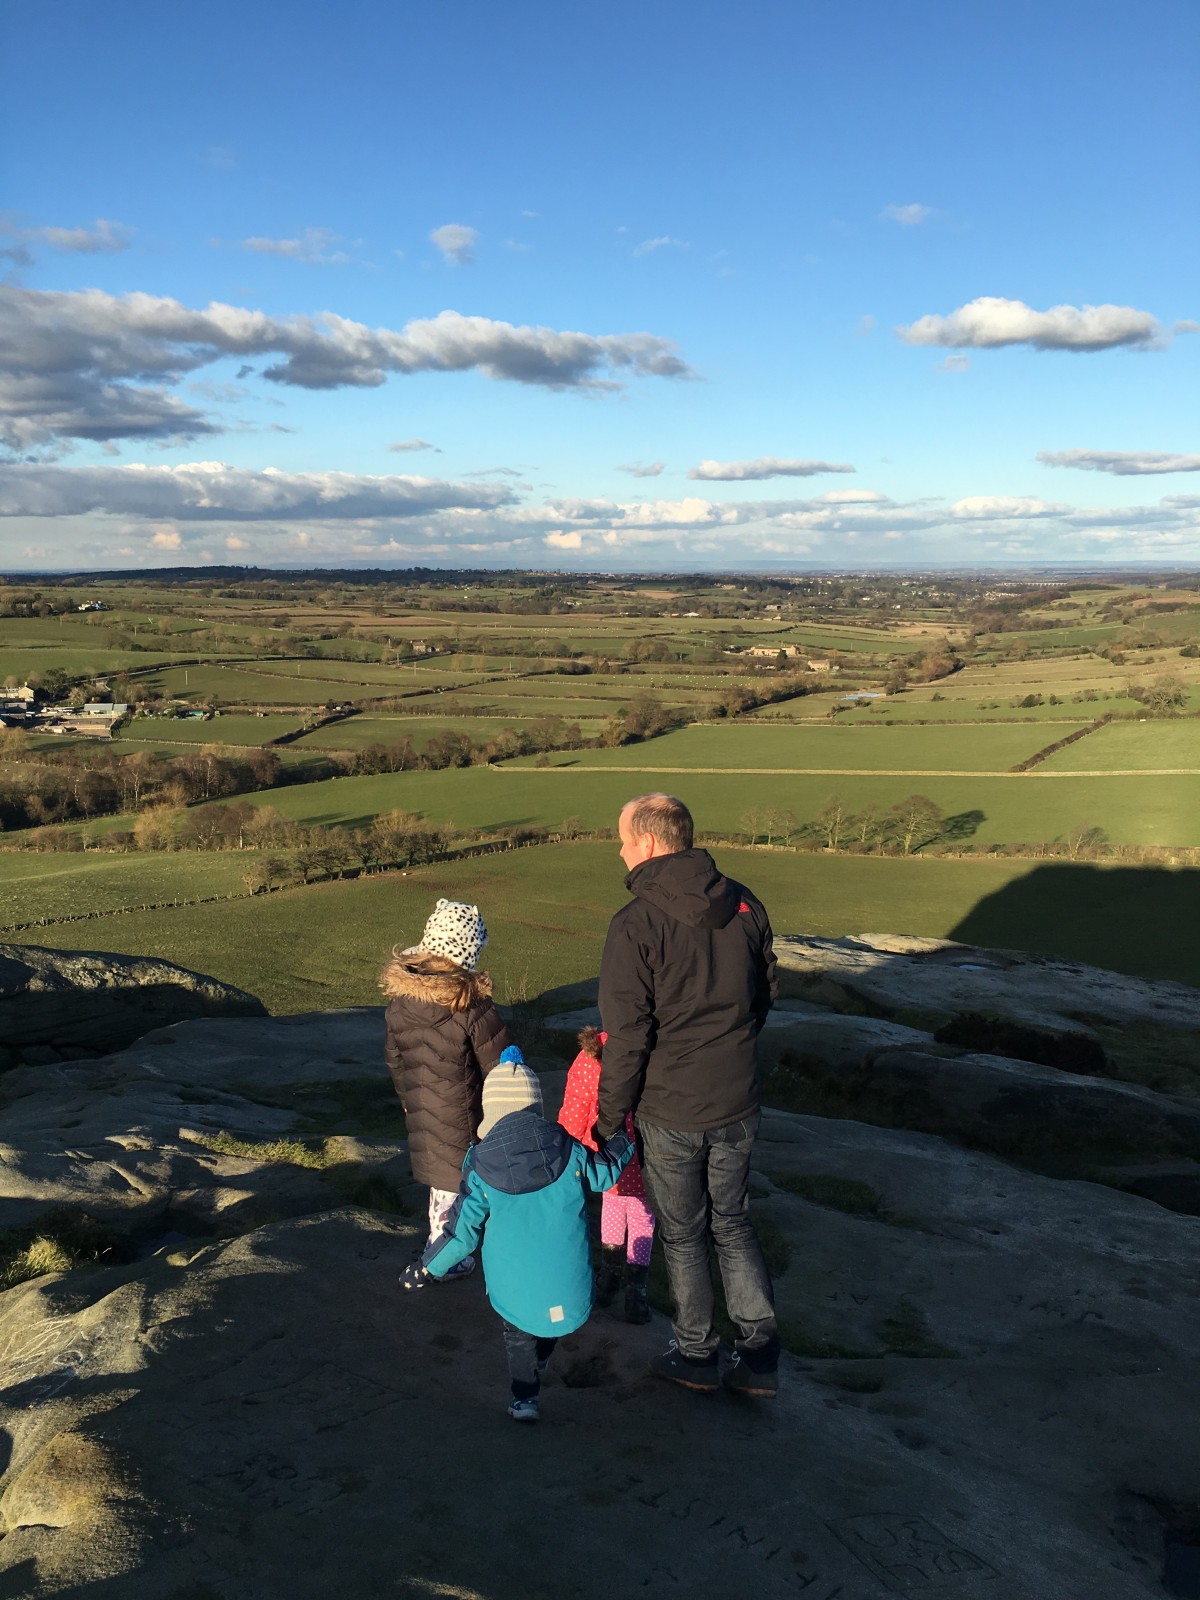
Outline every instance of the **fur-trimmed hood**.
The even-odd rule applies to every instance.
[[[468,971],[443,955],[415,950],[408,952],[395,951],[381,973],[378,985],[390,997],[402,997],[443,1006],[452,1012],[464,1011],[478,1002],[491,999],[492,985],[490,974],[485,971]]]

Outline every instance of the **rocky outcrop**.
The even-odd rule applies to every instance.
[[[330,1592],[471,1600],[606,1600],[614,1591],[880,1600],[929,1592],[953,1600],[1164,1600],[1166,1562],[1187,1559],[1200,1492],[1193,1423],[1200,1402],[1200,1222],[1144,1195],[1188,1180],[1193,1166],[1180,1157],[1115,1166],[1129,1190],[1029,1171],[939,1134],[777,1109],[765,1112],[752,1181],[754,1211],[773,1270],[784,1344],[782,1395],[773,1406],[692,1396],[642,1376],[669,1331],[664,1317],[637,1329],[601,1311],[554,1355],[538,1430],[516,1430],[504,1414],[507,1385],[497,1324],[477,1277],[403,1296],[395,1279],[425,1236],[425,1192],[411,1182],[401,1111],[383,1067],[380,1009],[303,1016],[182,1021],[101,1059],[14,1068],[0,1084],[0,1439],[0,1594],[106,1600],[324,1600]],[[949,1074],[964,1125],[1000,1090],[1088,1099],[1190,1115],[1188,1098],[938,1043],[935,1028],[883,1014],[883,1000],[846,999],[847,1012],[791,997],[763,1036],[772,1075],[804,1038],[829,1082],[885,1072],[907,1114]],[[559,1063],[566,1033],[522,1032],[517,1037]],[[548,1107],[561,1091],[562,1070],[544,1074]],[[667,1289],[657,1256],[651,1286],[661,1308]]]
[[[781,1108],[941,1134],[1034,1168],[1094,1178],[1194,1215],[1200,1212],[1200,992],[1178,983],[1146,981],[1070,962],[935,940],[882,935],[835,939],[783,935],[776,938],[781,996],[759,1040],[766,1100]],[[582,1026],[600,1024],[595,1005],[577,1005],[546,1020],[555,1037],[565,1042]]]
[[[381,1013],[359,1011],[310,1017],[181,1023],[101,1062],[16,1071],[5,1078],[4,1221],[53,1235],[67,1202],[101,1217],[112,1247],[93,1261],[17,1284],[0,1295],[1,1421],[12,1448],[0,1485],[0,1591],[25,1595],[321,1597],[336,1591],[523,1599],[571,1593],[588,1600],[627,1590],[880,1600],[925,1589],[967,1600],[1002,1591],[1007,1600],[1137,1600],[1159,1594],[1167,1511],[1200,1495],[1192,1421],[1199,1401],[1197,1223],[1099,1185],[1056,1182],[926,1135],[779,1112],[766,1114],[754,1183],[788,1350],[776,1409],[691,1397],[640,1375],[667,1326],[634,1329],[601,1312],[554,1357],[539,1431],[519,1436],[503,1413],[506,1386],[500,1340],[478,1278],[402,1297],[395,1278],[424,1234],[423,1192],[411,1188],[398,1109],[381,1064]],[[606,1530],[604,1561],[579,1561],[600,1517]]]
[[[60,951],[31,946],[0,944],[0,1068],[98,1056],[123,1048],[151,1030],[188,1017],[265,1016],[265,1007],[253,996],[217,980],[157,959],[95,952]]]
[[[1200,992],[1178,982],[1144,980],[1079,963],[1013,951],[986,949],[942,940],[880,934],[835,939],[798,936],[777,936],[775,947],[781,968],[793,978],[792,993],[841,1010],[875,1010],[877,1014],[917,1013],[935,1023],[966,1015],[1002,1016],[1029,1028],[1055,1035],[1086,1031],[1095,1022],[1122,1024],[1145,1022],[1191,1029],[1200,1028]]]

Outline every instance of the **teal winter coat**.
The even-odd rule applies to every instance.
[[[480,1247],[488,1297],[497,1313],[516,1328],[538,1337],[557,1337],[578,1329],[592,1310],[593,1276],[585,1203],[588,1191],[603,1192],[613,1187],[634,1153],[633,1141],[621,1131],[598,1152],[590,1151],[532,1108],[525,1108],[499,1120],[483,1140],[469,1150],[463,1166],[463,1180],[443,1233],[426,1248],[422,1264],[437,1278]]]

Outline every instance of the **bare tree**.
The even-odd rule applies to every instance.
[[[826,840],[826,847],[831,850],[837,850],[850,820],[850,812],[846,801],[840,796],[831,796],[817,816],[815,820]]]
[[[906,797],[891,808],[890,815],[894,821],[895,830],[905,856],[938,838],[942,830],[943,815],[940,807],[926,796],[915,794]]]

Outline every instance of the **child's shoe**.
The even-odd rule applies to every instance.
[[[540,1415],[540,1401],[538,1395],[523,1399],[512,1399],[507,1408],[508,1414],[513,1420],[523,1423],[535,1423],[539,1421]]]
[[[621,1283],[625,1253],[623,1246],[602,1245],[600,1264],[596,1272],[595,1289],[595,1300],[597,1305],[606,1306],[613,1300]]]
[[[625,1320],[629,1323],[639,1325],[649,1323],[651,1315],[647,1292],[648,1267],[627,1262],[625,1270],[624,1311]]]

